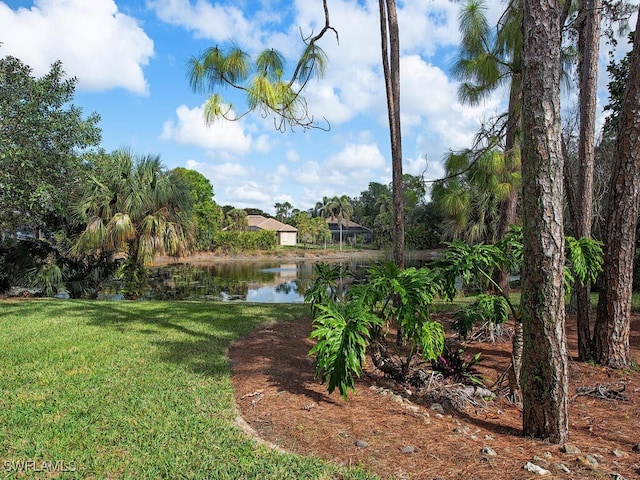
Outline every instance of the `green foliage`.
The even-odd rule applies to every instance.
[[[321,378],[323,383],[329,378],[328,390],[331,394],[337,387],[342,396],[346,398],[349,390],[354,390],[354,376],[360,376],[366,355],[366,350],[370,340],[371,330],[382,325],[381,319],[367,310],[362,300],[349,302],[345,304],[329,303],[325,305],[316,304],[315,307],[319,314],[315,319],[311,338],[316,339],[318,343],[310,350],[309,355],[316,355],[316,376]]]
[[[143,267],[149,266],[156,255],[182,256],[190,252],[194,243],[192,197],[182,175],[165,171],[158,156],[137,156],[126,149],[120,149],[111,155],[102,157],[95,163],[90,180],[83,187],[83,194],[74,206],[75,219],[85,227],[77,238],[72,252],[79,258],[83,255],[108,255],[125,254],[129,262],[134,262]]]
[[[127,259],[116,274],[116,278],[123,282],[122,294],[128,299],[138,299],[144,296],[147,289],[147,281],[148,269],[134,261]]]
[[[474,245],[469,245],[459,240],[445,244],[448,248],[441,259],[433,263],[433,268],[437,270],[437,277],[440,282],[441,294],[450,301],[454,299],[458,291],[457,286],[458,279],[462,279],[465,284],[479,283],[485,285],[491,280],[491,273],[494,268],[500,268],[508,264],[506,253],[497,245],[478,244]]]
[[[360,375],[366,349],[370,342],[384,340],[392,323],[396,324],[407,345],[403,352],[398,352],[397,359],[388,359],[396,364],[397,370],[406,375],[416,354],[427,360],[436,359],[444,347],[444,331],[441,324],[430,319],[430,312],[437,286],[433,281],[429,270],[412,268],[401,270],[391,261],[371,266],[363,283],[352,286],[344,303],[339,297],[331,295],[338,270],[325,265],[319,267],[318,272],[323,278],[310,288],[305,296],[305,301],[312,302],[314,312],[320,315],[316,319],[311,337],[322,340],[309,352],[318,356],[318,373],[324,382],[329,377],[329,392],[337,386],[344,397],[353,386],[354,376]]]
[[[465,338],[474,326],[479,323],[487,323],[495,325],[504,324],[508,320],[509,310],[509,305],[505,298],[501,296],[485,294],[480,294],[474,303],[458,310],[455,314],[455,321],[453,325],[459,333],[460,337]]]
[[[324,52],[316,43],[329,28],[325,27],[320,34],[305,40],[305,47],[295,67],[288,78],[284,56],[275,49],[269,48],[258,53],[254,58],[234,44],[225,49],[216,46],[205,50],[201,55],[192,57],[187,64],[187,78],[192,89],[197,92],[211,92],[206,102],[205,111],[205,120],[209,123],[221,118],[228,120],[237,120],[247,114],[256,111],[264,117],[273,115],[276,128],[282,131],[298,126],[305,128],[317,127],[317,123],[307,110],[307,104],[301,92],[310,79],[323,76],[326,68],[327,58]],[[233,105],[226,102],[221,93],[226,87],[240,91],[245,95],[246,111],[237,112]]]
[[[39,78],[34,78],[32,68],[14,57],[6,56],[0,60],[0,229],[14,232],[18,230],[53,232],[66,224],[66,209],[84,178],[82,155],[100,143],[101,133],[98,124],[100,117],[95,113],[83,119],[82,110],[72,104],[76,82],[76,78],[66,78],[60,62],[54,62],[47,74]]]
[[[311,218],[306,212],[298,212],[294,219],[295,226],[298,230],[298,240],[300,243],[320,245],[323,244],[331,240],[331,233],[326,220],[321,217],[315,217]]]
[[[469,243],[484,242],[493,243],[496,239],[499,217],[499,206],[520,184],[520,175],[506,156],[489,146],[477,151],[468,149],[461,152],[450,152],[445,160],[447,178],[434,184],[432,188],[432,198],[436,209],[443,216],[442,229],[444,237],[451,239],[463,239]]]
[[[422,357],[426,359],[434,358],[442,350],[444,339],[444,332],[439,322],[430,322],[430,311],[438,287],[432,278],[432,272],[426,268],[418,269],[413,267],[401,271],[393,262],[384,262],[373,266],[369,270],[366,282],[361,286],[350,291],[349,297],[363,300],[379,316],[388,324],[395,320],[401,328],[404,336],[411,344],[420,349]],[[404,363],[408,366],[416,349],[412,348]]]
[[[267,251],[275,249],[278,244],[276,232],[264,230],[252,231],[228,230],[216,232],[214,236],[214,248],[220,252],[233,254],[245,251]]]
[[[182,178],[189,190],[192,198],[196,229],[195,240],[195,248],[200,251],[210,250],[213,248],[214,236],[216,232],[220,229],[224,216],[222,210],[213,199],[214,194],[212,185],[209,180],[200,173],[196,171],[178,167],[173,170],[172,173]]]
[[[68,255],[68,246],[66,240],[54,241],[33,239],[21,240],[8,239],[0,244],[0,292],[7,290],[12,286],[36,288],[48,297],[58,293],[66,293],[73,298],[94,298],[103,282],[111,277],[118,267],[119,262],[112,259],[105,255],[75,258]]]
[[[304,295],[304,299],[306,303],[310,304],[313,312],[316,313],[316,306],[327,305],[340,300],[339,293],[339,283],[342,279],[350,277],[351,273],[340,264],[330,264],[323,262],[314,263],[313,269],[315,276],[314,280],[305,291]]]
[[[464,348],[452,349],[449,345],[445,345],[443,352],[437,359],[431,362],[433,370],[442,374],[445,379],[451,379],[453,382],[467,384],[483,384],[482,379],[479,377],[476,365],[481,361],[481,353],[479,352],[469,359],[465,359],[464,354]]]
[[[567,280],[567,284],[571,285],[576,279],[583,283],[595,283],[599,274],[602,270],[603,260],[602,242],[591,239],[592,238],[583,237],[578,240],[568,235],[565,239],[567,252],[566,257],[565,276]]]

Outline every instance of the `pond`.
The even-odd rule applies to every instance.
[[[313,265],[322,260],[294,260],[286,259],[257,259],[253,261],[227,261],[204,265],[186,263],[169,265],[151,269],[147,282],[148,290],[144,298],[148,300],[191,300],[232,301],[266,303],[302,303],[304,299],[304,292],[315,277]],[[364,274],[372,262],[366,258],[352,258],[345,260],[329,260],[330,263],[340,263],[352,272]],[[99,298],[105,299],[123,299],[119,293],[120,285],[116,283],[108,286]],[[425,259],[407,260],[408,264],[419,266],[424,263]]]
[[[245,261],[216,263],[211,265],[175,264],[151,269],[147,281],[148,289],[144,298],[150,300],[191,300],[232,301],[267,303],[302,303],[304,299],[304,292],[314,277],[313,266],[315,262],[307,261],[294,261],[260,260],[253,262]],[[118,293],[120,286],[117,282],[106,287],[100,299],[123,299],[122,295]],[[348,265],[351,269],[367,268],[369,263],[359,264],[351,261]]]

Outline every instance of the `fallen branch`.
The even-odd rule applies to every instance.
[[[586,395],[604,399],[613,400],[629,401],[628,396],[623,393],[626,388],[626,384],[623,382],[616,382],[609,384],[602,384],[595,386],[582,386],[576,388],[577,394],[576,396],[581,396]]]

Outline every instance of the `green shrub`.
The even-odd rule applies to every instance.
[[[219,231],[214,234],[214,245],[215,249],[224,253],[229,253],[233,254],[245,251],[266,251],[275,249],[278,244],[277,234],[273,231],[262,230],[252,231],[235,231],[230,230],[226,231]]]

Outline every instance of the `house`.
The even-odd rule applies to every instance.
[[[278,221],[272,218],[267,218],[261,215],[247,215],[248,225],[248,230],[264,230],[275,231],[277,236],[279,245],[295,246],[297,243],[297,228],[287,224]]]
[[[373,238],[372,230],[357,223],[352,221],[343,221],[342,226],[342,239],[343,243],[349,243],[353,244],[360,243],[370,243]],[[329,217],[327,220],[328,226],[332,236],[332,240],[335,244],[340,242],[340,228],[339,219],[336,217]]]

